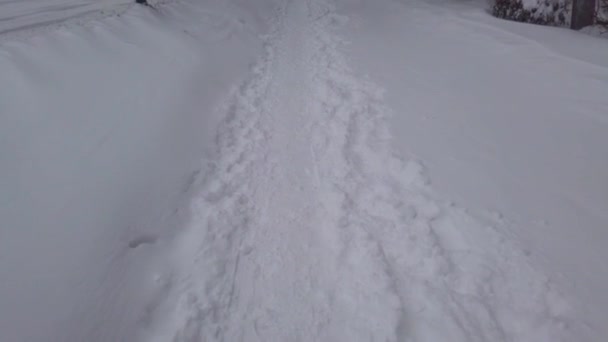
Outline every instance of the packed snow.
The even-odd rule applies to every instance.
[[[608,337],[608,248],[608,54],[608,41],[573,31],[503,21],[488,15],[484,1],[422,0],[196,0],[152,1],[153,9],[122,0],[0,0],[0,311],[0,341],[184,341],[605,341]]]

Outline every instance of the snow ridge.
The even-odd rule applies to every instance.
[[[390,110],[383,105],[382,88],[355,75],[343,54],[344,43],[335,31],[349,19],[340,15],[328,0],[287,1],[277,11],[274,30],[266,38],[266,55],[252,71],[252,77],[239,88],[225,106],[226,118],[217,135],[218,160],[201,182],[200,195],[193,204],[191,224],[177,244],[175,297],[179,298],[163,340],[194,341],[567,341],[576,328],[568,304],[554,287],[550,278],[534,270],[524,252],[500,231],[509,224],[499,216],[482,218],[434,195],[421,163],[403,159],[392,153],[388,121]]]
[[[135,6],[139,8],[134,1],[113,0],[99,1],[90,1],[90,3],[77,3],[66,1],[57,0],[43,7],[34,3],[25,7],[17,1],[0,1],[0,7],[3,11],[0,17],[0,42],[19,40],[26,40],[31,37],[65,28],[76,26],[89,26],[93,23],[106,18],[123,16]],[[148,2],[158,10],[167,5],[176,2],[176,0],[151,0]]]

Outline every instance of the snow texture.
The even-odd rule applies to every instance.
[[[356,75],[341,52],[345,43],[334,31],[349,21],[325,1],[291,2],[283,5],[278,12],[274,31],[266,38],[266,55],[224,108],[226,118],[217,139],[219,157],[211,172],[201,179],[201,190],[193,205],[190,225],[177,245],[177,290],[169,302],[177,303],[159,341],[220,341],[224,340],[273,341],[292,340],[329,341],[572,341],[585,333],[567,302],[550,278],[529,262],[526,251],[501,231],[509,224],[499,215],[483,218],[435,195],[429,187],[424,166],[415,159],[402,159],[391,149],[388,119],[391,110],[384,105],[381,87]]]
[[[156,10],[122,1],[96,2],[63,0],[20,2],[0,0],[0,76],[0,321],[0,341],[148,341],[152,342],[245,341],[604,341],[608,336],[603,320],[608,314],[606,250],[608,197],[607,113],[608,51],[605,41],[570,31],[505,22],[489,16],[477,2],[362,0],[189,0],[154,2]]]

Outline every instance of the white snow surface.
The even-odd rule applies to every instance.
[[[106,10],[111,10],[116,11],[122,9],[128,6],[117,6],[131,3],[130,1],[120,0],[52,0],[48,1],[32,0],[0,0],[0,8],[3,10],[0,13],[0,34],[4,34],[21,30],[48,27],[52,24],[60,24],[71,18],[77,18],[92,14],[99,15]]]
[[[502,21],[488,15],[480,2],[400,0],[182,0],[155,2],[156,10],[122,1],[0,1],[0,129],[0,341],[409,341],[605,341],[608,337],[608,264],[608,149],[608,42],[567,30]]]
[[[80,24],[68,23],[38,28],[35,33],[16,31],[0,45],[0,341],[133,341],[160,292],[149,283],[161,243],[180,226],[179,217],[175,214],[194,174],[201,170],[201,158],[212,142],[217,119],[211,115],[212,109],[225,92],[245,73],[261,48],[257,34],[263,30],[264,14],[236,3],[229,4],[219,1],[167,3],[155,11],[135,5],[120,16],[109,16],[102,20],[80,19]],[[41,1],[37,3],[43,11],[50,1]]]

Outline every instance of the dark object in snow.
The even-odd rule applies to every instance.
[[[140,5],[146,6],[152,9],[156,10],[156,7],[152,6],[148,1],[149,0],[136,0],[134,1],[138,4],[142,4]]]
[[[587,26],[593,25],[594,21],[596,6],[595,0],[573,0],[572,11],[571,28],[577,30]]]

